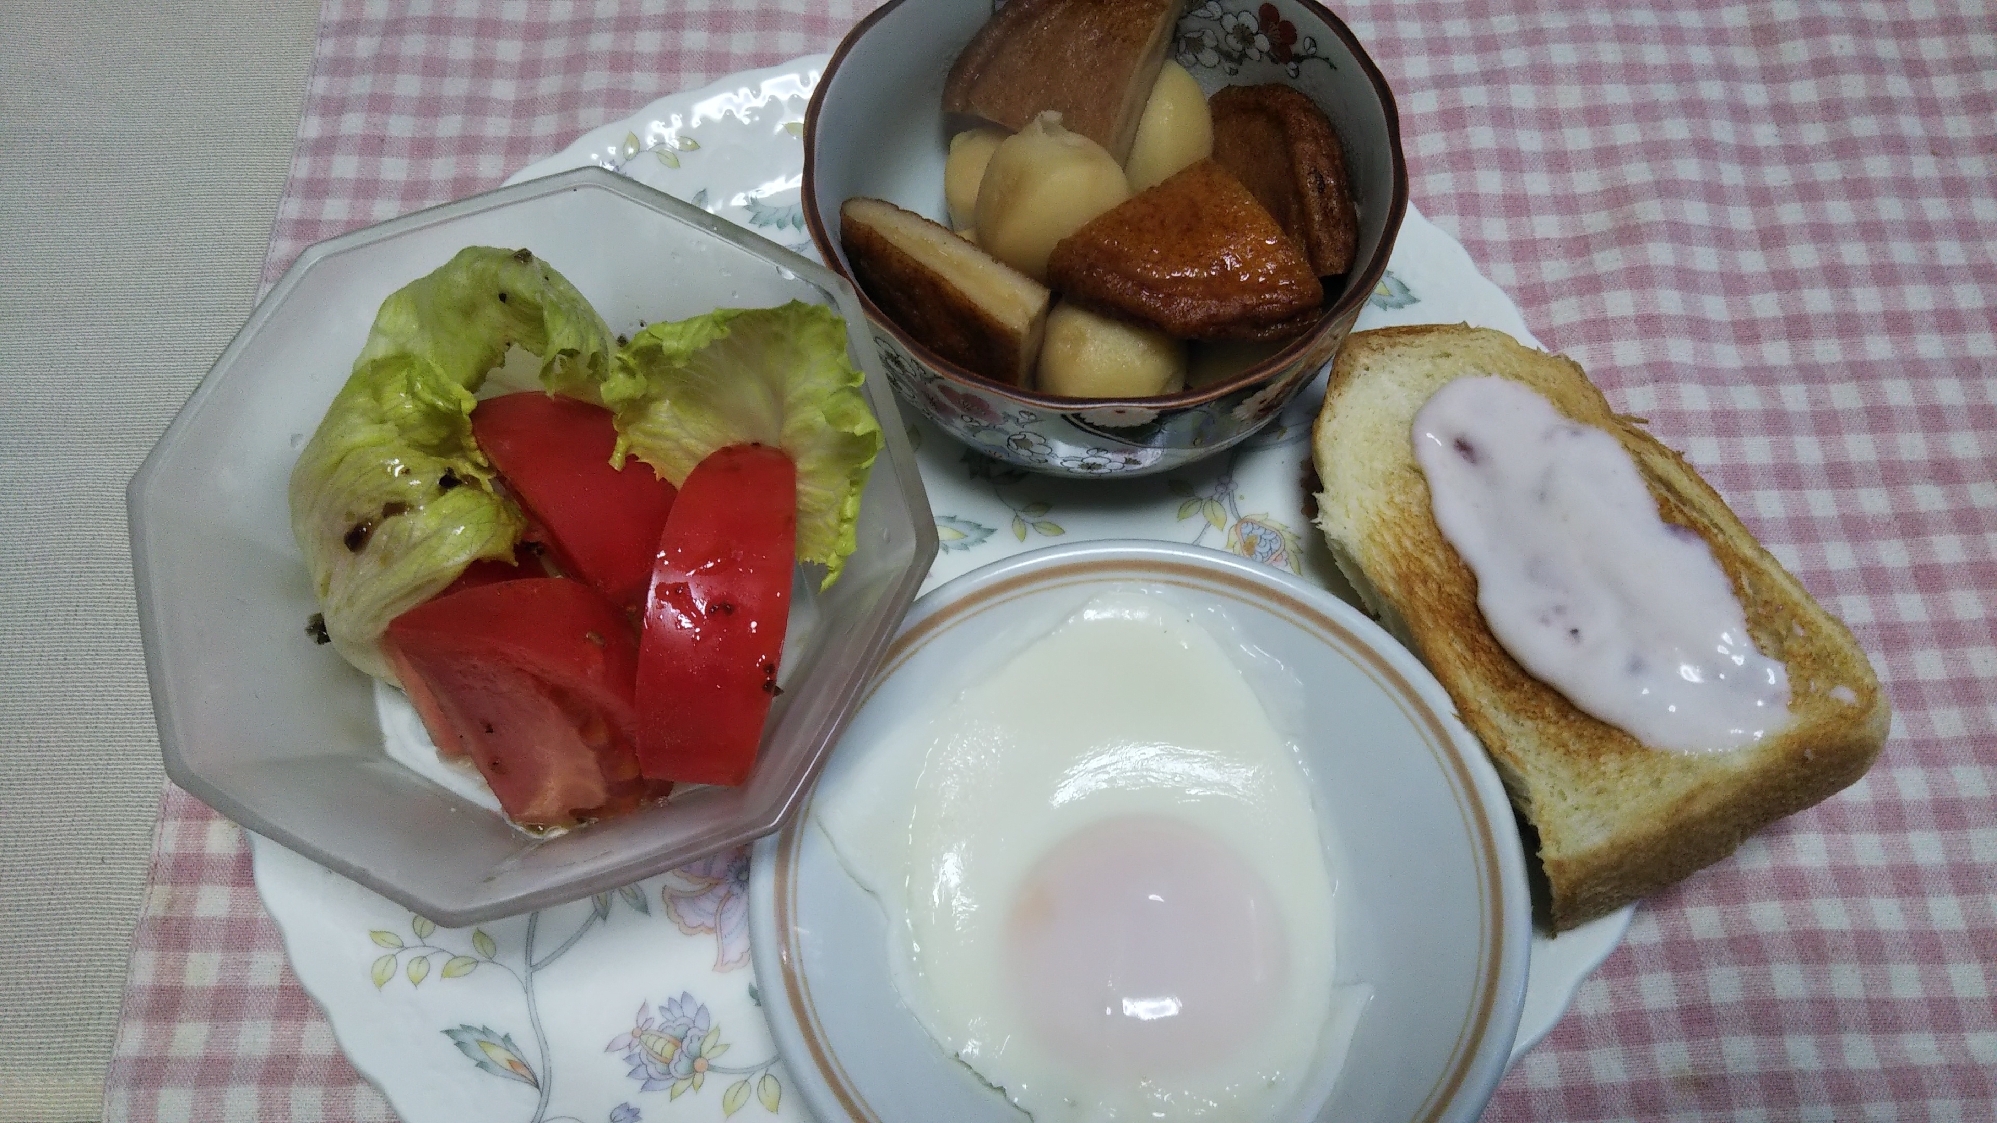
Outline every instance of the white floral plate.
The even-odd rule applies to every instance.
[[[343,1050],[408,1123],[611,1123],[808,1117],[772,1044],[749,954],[747,848],[598,898],[466,930],[444,930],[264,839],[253,839],[255,878],[303,985],[325,1010]],[[943,546],[924,590],[984,564],[1043,544],[1099,538],[1150,538],[1212,546],[1310,577],[1351,598],[1308,520],[1308,435],[1323,389],[1307,389],[1269,427],[1225,457],[1161,479],[1063,481],[993,463],[919,421],[911,429]],[[810,255],[798,205],[803,111],[827,57],[817,54],[660,99],[633,116],[597,129],[513,177],[516,181],[592,163],[618,170]],[[1477,271],[1461,247],[1410,207],[1387,275],[1357,327],[1457,321],[1497,328],[1533,344],[1516,306]],[[1514,1059],[1545,1037],[1584,980],[1620,942],[1633,912],[1627,909],[1554,939],[1536,937]]]

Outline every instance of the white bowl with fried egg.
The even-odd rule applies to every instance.
[[[1343,601],[1289,574],[1204,548],[1154,542],[1090,542],[1021,554],[946,583],[920,600],[797,819],[756,848],[750,915],[762,1002],[797,1089],[823,1122],[1225,1120],[1229,1123],[1475,1120],[1505,1069],[1520,1018],[1531,930],[1523,857],[1500,780],[1432,677],[1381,629]]]

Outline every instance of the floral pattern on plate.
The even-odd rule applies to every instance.
[[[716,944],[714,971],[730,971],[747,965],[750,954],[747,899],[750,863],[749,848],[744,846],[705,859],[664,875],[662,894],[667,912],[681,932],[691,937],[704,933],[713,934]]]
[[[746,847],[609,894],[465,930],[444,929],[279,846],[253,838],[255,878],[302,984],[324,1008],[344,1051],[409,1123],[600,1123],[806,1118],[774,1049],[749,961]],[[908,414],[905,419],[943,542],[926,587],[1037,545],[1091,538],[1153,538],[1210,546],[1343,586],[1310,522],[1309,430],[1323,393],[1321,377],[1290,400],[1235,403],[1236,409],[1278,408],[1272,422],[1226,454],[1160,475],[1135,479],[1064,479],[1026,471]],[[633,117],[587,133],[562,153],[522,170],[516,181],[591,163],[616,169],[784,243],[800,235],[801,119],[826,57],[814,56],[659,100]],[[1360,316],[1357,328],[1458,320],[1505,330],[1530,343],[1532,337],[1505,295],[1478,274],[1460,246],[1410,208],[1388,270]],[[1620,941],[1627,911],[1556,940],[1536,939],[1518,1053],[1550,1029],[1581,980]],[[1213,3],[1192,10],[1180,28],[1215,25],[1230,12],[1241,60],[1254,65],[1283,65],[1259,9]],[[1027,451],[1107,464],[1111,453],[1072,424],[1073,439]],[[904,392],[927,393],[974,418],[990,407],[901,371]],[[1141,416],[1089,419],[1110,429],[1147,423]],[[1308,41],[1290,44],[1293,65],[1309,59]],[[1252,11],[1260,41],[1248,36],[1243,14]]]
[[[641,1091],[667,1091],[673,1101],[689,1091],[700,1092],[709,1076],[736,1077],[722,1094],[722,1112],[730,1117],[748,1103],[752,1088],[759,1103],[772,1114],[781,1108],[782,1083],[770,1070],[778,1063],[774,1054],[762,1062],[741,1067],[716,1064],[732,1047],[722,1039],[722,1027],[711,1018],[708,1008],[685,991],[679,997],[653,1008],[641,1001],[632,1029],[612,1040],[605,1051],[622,1054],[630,1068],[629,1077],[639,1082]]]
[[[629,120],[606,125],[584,135],[559,154],[529,166],[509,179],[515,183],[588,163],[606,167],[749,228],[795,251],[811,254],[801,206],[803,117],[823,67],[826,56],[811,56],[791,64],[737,75],[701,90],[660,99]]]
[[[592,897],[560,942],[548,948],[542,910],[526,916],[517,955],[480,926],[468,933],[441,929],[425,917],[413,914],[402,929],[374,928],[367,933],[368,942],[384,952],[369,965],[369,977],[379,992],[404,981],[415,990],[434,976],[439,982],[481,975],[496,990],[519,991],[523,1016],[506,1022],[499,1018],[441,1026],[440,1031],[476,1071],[526,1086],[536,1094],[530,1110],[523,1098],[518,1117],[526,1123],[580,1122],[580,1115],[550,1115],[557,1063],[538,999],[542,975],[610,921],[618,902],[641,917],[653,914],[641,885]],[[670,1102],[703,1089],[709,1075],[738,1077],[722,1094],[723,1115],[733,1116],[753,1095],[771,1113],[781,1109],[782,1085],[773,1048],[760,1063],[726,1066],[717,1063],[732,1047],[708,1007],[686,990],[655,1008],[645,999],[630,1028],[613,1038],[604,1051],[621,1054],[639,1093],[665,1091]],[[660,878],[660,895],[677,928],[687,936],[713,935],[717,948],[713,970],[720,973],[746,966],[748,959],[747,904],[748,848],[741,847]],[[642,1105],[623,1099],[607,1111],[610,1121],[642,1119]],[[759,1006],[753,984],[748,995]]]

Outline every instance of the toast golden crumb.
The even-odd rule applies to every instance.
[[[1520,814],[1534,829],[1550,895],[1541,923],[1563,931],[1650,895],[1731,854],[1751,834],[1856,782],[1874,762],[1889,732],[1890,706],[1870,664],[1852,636],[1753,537],[1720,497],[1681,456],[1613,409],[1576,363],[1524,347],[1500,331],[1430,324],[1354,333],[1339,353],[1313,434],[1314,459],[1322,484],[1317,521],[1339,566],[1385,626],[1422,658],[1450,694],[1466,726],[1483,742]],[[1759,744],[1729,752],[1689,754],[1646,747],[1622,730],[1588,715],[1519,666],[1491,633],[1476,602],[1476,578],[1443,536],[1431,512],[1429,487],[1412,451],[1413,416],[1434,392],[1467,373],[1504,376],[1541,393],[1565,416],[1614,435],[1635,462],[1666,522],[1689,528],[1705,539],[1742,605],[1756,648],[1787,665],[1792,721]]]

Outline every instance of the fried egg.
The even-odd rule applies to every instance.
[[[988,675],[875,745],[837,788],[820,794],[814,815],[849,874],[882,905],[897,996],[936,1042],[1040,1123],[1127,1120],[1278,1120],[1305,1114],[1334,996],[1334,880],[1306,775],[1234,659],[1190,615],[1156,593],[1121,588],[1099,596]]]

